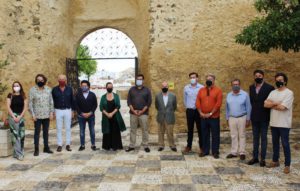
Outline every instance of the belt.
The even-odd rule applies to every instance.
[[[243,115],[235,116],[229,116],[235,118],[239,118],[245,116],[247,114],[241,114]]]

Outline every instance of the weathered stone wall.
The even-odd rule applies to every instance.
[[[284,53],[280,51],[273,51],[269,54],[259,54],[246,47],[234,43],[234,36],[257,14],[253,6],[254,0],[178,0],[174,1],[162,0],[8,0],[0,0],[0,42],[6,43],[0,57],[4,58],[8,55],[11,63],[4,72],[1,72],[1,77],[9,86],[15,80],[21,80],[27,92],[34,83],[34,76],[38,73],[43,73],[49,77],[49,86],[55,86],[57,74],[65,72],[65,58],[75,56],[77,46],[85,35],[99,28],[110,27],[123,31],[132,39],[138,50],[140,65],[140,71],[145,74],[147,84],[153,91],[153,97],[160,89],[160,84],[164,79],[175,83],[175,92],[178,97],[179,105],[175,132],[186,130],[185,112],[183,107],[182,98],[184,85],[188,83],[188,73],[195,71],[201,75],[200,80],[204,83],[204,74],[213,73],[217,75],[217,83],[224,91],[224,98],[230,89],[229,84],[230,80],[235,77],[241,78],[245,90],[252,81],[252,71],[257,68],[263,68],[266,72],[266,77],[269,82],[273,82],[273,77],[276,71],[286,72],[290,78],[289,86],[295,93],[294,122],[300,122],[299,105],[299,91],[296,84],[300,78],[299,53]],[[158,129],[155,120],[155,110],[152,106],[150,119],[152,133]],[[2,96],[2,104],[5,100],[5,96]],[[4,109],[4,103],[0,107]],[[32,127],[28,120],[28,126]]]
[[[243,89],[248,90],[249,84],[253,82],[252,72],[258,68],[265,69],[267,81],[273,84],[273,77],[276,72],[281,71],[286,72],[290,78],[289,87],[295,92],[294,122],[300,122],[299,107],[299,89],[297,89],[297,83],[299,80],[300,64],[299,66],[300,54],[291,53],[287,54],[279,51],[273,51],[269,54],[259,54],[246,47],[236,44],[234,40],[234,36],[241,31],[242,27],[248,24],[251,19],[256,15],[252,0],[187,0],[173,1],[151,0],[150,7],[151,26],[150,51],[149,61],[151,81],[153,92],[159,92],[160,85],[163,80],[167,80],[175,83],[175,89],[174,91],[179,98],[179,108],[177,114],[177,120],[175,131],[181,131],[186,129],[186,123],[185,112],[182,99],[184,86],[189,83],[188,74],[193,71],[200,73],[200,80],[203,85],[206,73],[213,73],[217,76],[217,80],[216,84],[222,88],[224,99],[230,88],[230,81],[234,78],[241,78]],[[153,119],[151,127],[155,127],[155,122]],[[220,116],[224,119],[224,111]],[[221,125],[225,126],[225,121],[223,120]],[[151,112],[154,116],[154,107]],[[152,128],[153,132],[158,129]]]
[[[69,56],[73,53],[69,42],[71,29],[69,19],[69,1],[67,0],[60,1],[52,0],[9,0],[11,1],[1,0],[0,10],[1,14],[0,28],[1,34],[0,41],[6,44],[5,45],[3,50],[8,56],[11,64],[5,68],[5,73],[0,77],[10,86],[14,80],[21,81],[27,94],[30,87],[34,85],[34,78],[37,73],[42,73],[49,77],[49,86],[53,86],[56,84],[57,74],[65,72],[65,58]],[[31,120],[27,120],[27,127],[32,128]],[[5,101],[5,96],[9,92],[6,92],[2,99],[2,103]],[[3,109],[4,104],[0,104]],[[29,119],[29,115],[27,115],[27,119]]]

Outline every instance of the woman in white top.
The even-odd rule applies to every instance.
[[[294,97],[293,92],[286,87],[288,80],[287,76],[283,73],[277,73],[275,76],[275,80],[277,89],[273,90],[270,94],[265,102],[264,106],[267,108],[271,108],[270,123],[272,135],[273,151],[273,159],[269,166],[270,167],[279,167],[279,142],[280,138],[283,147],[285,159],[285,164],[284,173],[288,174],[290,171],[291,158],[291,154],[289,140],[289,134],[292,123],[292,108]]]

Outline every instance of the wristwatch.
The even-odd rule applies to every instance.
[[[210,112],[209,115],[212,116],[212,112]]]

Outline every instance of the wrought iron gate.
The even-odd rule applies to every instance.
[[[70,87],[72,87],[74,96],[74,98],[77,93],[79,88],[79,81],[78,64],[77,59],[66,58],[66,70],[67,82]],[[72,120],[72,126],[73,126],[78,123],[78,120],[76,112],[75,111],[75,115],[73,119]]]

